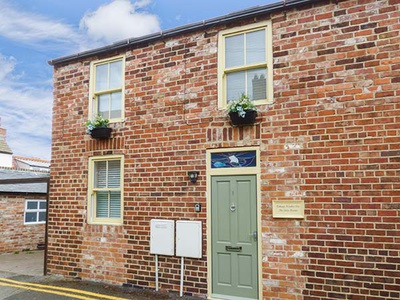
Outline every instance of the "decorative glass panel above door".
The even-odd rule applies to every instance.
[[[252,150],[253,151],[241,151],[229,152],[215,153],[211,153],[211,168],[235,168],[252,167],[256,167],[256,162],[257,158],[256,151]]]

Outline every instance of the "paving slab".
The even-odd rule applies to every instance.
[[[0,271],[7,272],[11,272],[17,274],[21,274],[35,276],[40,276],[44,274],[44,250],[39,250],[37,251],[27,251],[11,253],[1,254],[0,257]]]

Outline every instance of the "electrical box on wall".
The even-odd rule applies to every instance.
[[[150,245],[150,253],[153,254],[163,255],[167,255],[174,256],[174,220],[168,220],[152,219],[151,222]]]
[[[196,258],[202,258],[202,221],[176,221],[176,256]]]

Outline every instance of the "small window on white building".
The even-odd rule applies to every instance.
[[[30,199],[25,201],[25,205],[24,222],[26,224],[42,224],[46,222],[46,200],[38,200]]]

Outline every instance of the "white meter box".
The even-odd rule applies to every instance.
[[[202,258],[202,221],[176,221],[176,256],[184,257],[197,258]]]
[[[174,256],[174,220],[168,220],[152,219],[151,222],[150,245],[150,253],[153,254],[163,255],[167,255]]]

